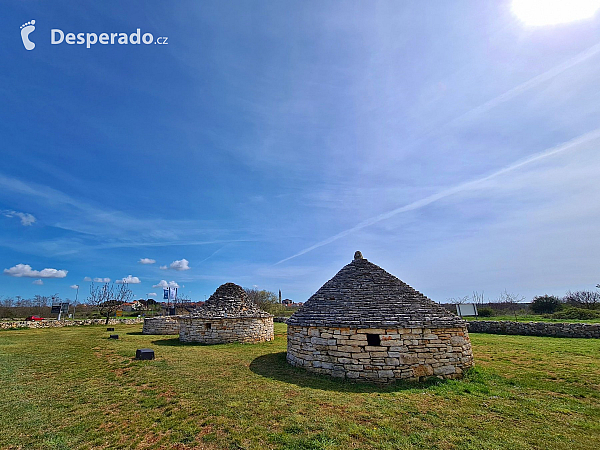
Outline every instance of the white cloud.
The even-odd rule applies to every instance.
[[[141,258],[138,262],[141,264],[153,264],[157,261],[156,260],[149,258]]]
[[[103,278],[101,277],[97,277],[93,279],[94,282],[103,283],[108,283],[112,280],[111,279],[107,277]]]
[[[4,210],[0,212],[0,213],[6,217],[12,218],[13,217],[17,217],[21,219],[21,224],[25,226],[29,226],[33,224],[36,220],[36,219],[32,214],[26,213],[10,210]]]
[[[166,280],[161,280],[158,284],[153,286],[153,288],[158,288],[167,289],[168,287],[175,288],[179,288],[179,285],[174,281],[167,282]]]
[[[150,293],[145,294],[149,297],[156,297],[157,295],[158,294],[153,292],[151,293]]]
[[[176,260],[171,263],[169,267],[174,270],[181,271],[189,270],[190,269],[189,265],[189,261],[185,259],[180,259],[182,260]]]
[[[166,270],[169,268],[165,265],[161,266],[160,265],[160,269],[162,270]]]
[[[71,285],[70,288],[74,289],[78,289],[79,287],[79,285]]]
[[[83,281],[87,282],[91,282],[92,281],[91,277],[86,277],[88,276],[84,277]]]
[[[130,275],[128,275],[128,276],[120,280],[117,280],[116,283],[121,284],[125,284],[123,283],[130,284],[137,284],[141,283],[140,279],[137,277]]]
[[[8,269],[4,269],[4,273],[11,276],[15,277],[44,278],[63,278],[67,276],[68,270],[59,270],[51,268],[46,268],[40,271],[33,270],[30,265],[24,264],[17,264],[17,265]]]
[[[43,281],[40,279],[36,279],[38,280],[34,280],[32,283],[32,284],[37,285],[43,285]]]

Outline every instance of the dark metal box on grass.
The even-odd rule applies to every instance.
[[[109,339],[119,339],[119,335],[115,334],[111,334],[109,337]]]
[[[154,350],[147,348],[143,348],[141,349],[137,349],[136,352],[136,359],[141,360],[151,360],[155,359],[155,357]]]

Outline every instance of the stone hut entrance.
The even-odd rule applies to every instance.
[[[428,376],[436,376],[442,378],[460,378],[465,370],[473,365],[473,357],[466,322],[381,268],[363,258],[361,252],[356,252],[354,260],[343,268],[317,291],[288,321],[288,340],[287,359],[290,364],[318,373],[344,378],[378,382],[390,382],[400,379],[419,380]]]
[[[204,305],[188,316],[178,316],[179,328],[179,338],[181,342],[192,342],[214,344],[237,342],[248,343],[254,343],[272,340],[274,336],[273,327],[273,316],[262,310],[248,298],[243,288],[233,283],[227,283],[220,286]]]

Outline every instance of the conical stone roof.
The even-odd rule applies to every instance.
[[[249,299],[246,293],[242,287],[233,283],[227,283],[220,286],[209,298],[204,305],[199,308],[189,316],[196,318],[216,319],[225,318],[263,318],[272,317],[272,315],[260,309],[253,301]]]
[[[381,328],[408,328],[413,327],[452,328],[465,326],[464,320],[452,313],[378,266],[363,258],[361,252],[356,252],[354,260],[343,268],[331,279],[327,282],[295,313],[287,321],[287,325],[320,327]]]

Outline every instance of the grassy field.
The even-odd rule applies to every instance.
[[[418,448],[461,449],[600,449],[600,340],[572,339],[471,334],[477,366],[463,381],[431,382],[423,385],[405,384],[383,387],[356,384],[310,375],[285,363],[285,324],[276,324],[275,342],[253,345],[184,346],[171,336],[143,336],[140,325],[115,326],[121,340],[109,340],[105,327],[95,326],[71,328],[0,331],[0,448],[49,449],[105,448],[248,449],[282,448],[291,449],[414,449]],[[153,361],[133,361],[136,348],[153,347],[158,358]]]

